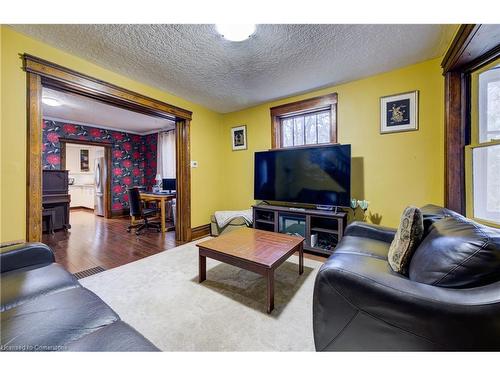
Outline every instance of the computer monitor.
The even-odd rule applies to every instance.
[[[163,190],[174,191],[176,190],[176,179],[163,179],[162,182],[162,188]]]

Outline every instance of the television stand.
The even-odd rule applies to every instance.
[[[305,238],[304,245],[304,250],[318,254],[330,256],[339,241],[340,241],[343,235],[347,220],[347,213],[340,211],[332,211],[272,205],[253,205],[253,227],[257,229],[290,234],[293,235],[299,235]]]

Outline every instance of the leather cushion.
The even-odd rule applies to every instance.
[[[464,217],[453,211],[443,207],[431,204],[429,204],[420,208],[423,217],[424,231],[424,237],[429,233],[430,227],[433,223],[442,219],[446,217]]]
[[[34,242],[35,243],[26,243],[8,246],[0,248],[0,268],[2,273],[25,267],[43,266],[54,262],[55,260],[52,250],[46,244]]]
[[[105,352],[113,352],[136,351],[140,352],[151,351],[160,351],[153,344],[138,332],[127,324],[122,321],[117,321],[77,340],[70,343],[65,349],[69,351],[82,351]]]
[[[393,241],[396,231],[395,229],[359,221],[355,221],[348,225],[344,233],[344,236],[354,236],[373,239],[390,243]]]
[[[403,212],[398,229],[389,249],[388,258],[389,263],[392,269],[396,272],[406,275],[408,270],[408,266],[412,255],[420,242],[423,234],[423,224],[421,211],[417,207],[408,206]]]
[[[77,287],[80,285],[74,276],[68,272],[60,265],[54,263],[44,267],[32,269],[21,269],[1,274],[0,292],[0,311],[5,311],[18,305],[57,291]]]
[[[419,282],[443,287],[460,288],[476,287],[500,280],[500,231],[492,228],[481,225],[458,215],[454,215],[440,220],[433,223],[428,234],[417,249],[410,263],[409,275],[410,279]]]
[[[38,298],[34,301],[24,303],[1,313],[1,326],[2,332],[1,339],[2,349],[9,351],[45,351],[64,350],[67,344],[95,331],[120,319],[114,311],[92,292],[82,287],[77,287]]]
[[[366,238],[355,236],[344,236],[335,249],[334,254],[343,254],[345,253],[359,255],[370,256],[375,258],[382,259],[386,260],[390,244],[384,241],[374,239]]]

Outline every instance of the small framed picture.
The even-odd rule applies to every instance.
[[[418,91],[404,93],[382,97],[380,99],[380,113],[381,117],[380,130],[380,134],[399,132],[418,130]]]
[[[90,170],[89,167],[89,150],[87,149],[81,149],[80,152],[80,168],[81,172],[87,172]]]
[[[247,142],[246,125],[242,125],[242,126],[233,127],[231,130],[232,144],[232,150],[243,150],[247,149]]]

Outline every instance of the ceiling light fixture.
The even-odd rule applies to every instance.
[[[215,24],[217,32],[223,36],[226,40],[237,42],[242,41],[247,39],[255,32],[256,28],[256,24]]]
[[[43,97],[42,100],[43,103],[49,106],[56,107],[56,106],[60,106],[61,104],[58,100],[53,98],[47,97]]]

